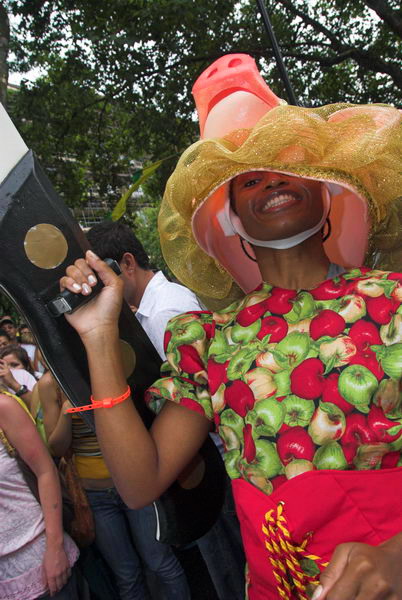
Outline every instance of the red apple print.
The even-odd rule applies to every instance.
[[[212,397],[216,392],[222,383],[227,383],[227,367],[229,363],[229,360],[224,363],[218,363],[214,361],[211,357],[208,361],[208,372],[209,390]]]
[[[354,413],[346,417],[346,426],[345,431],[341,439],[342,446],[349,444],[355,444],[359,445],[372,443],[377,441],[376,435],[369,427],[365,415],[358,413]]]
[[[263,339],[266,335],[270,334],[269,343],[275,343],[281,341],[286,335],[288,330],[288,326],[287,322],[283,318],[276,316],[269,316],[262,319],[261,328],[257,336],[258,339]]]
[[[310,334],[312,339],[316,340],[323,336],[328,336],[335,337],[343,332],[346,326],[346,323],[343,317],[334,311],[329,309],[325,309],[313,318],[310,324]]]
[[[185,373],[192,374],[200,371],[204,369],[204,366],[200,357],[197,351],[194,347],[190,345],[185,344],[177,347],[181,357],[179,362],[179,366]]]
[[[387,298],[385,295],[377,297],[367,299],[366,302],[367,311],[370,317],[376,322],[383,325],[389,323],[393,315],[396,311],[399,306],[399,303],[393,299]]]
[[[286,465],[294,459],[304,459],[312,461],[315,450],[314,444],[310,436],[304,428],[300,426],[294,426],[289,429],[279,436],[277,443],[277,449],[281,462]]]
[[[370,370],[377,378],[380,382],[384,376],[384,372],[379,363],[374,352],[369,348],[367,348],[363,351],[358,352],[350,359],[349,364],[356,364],[364,366]]]
[[[339,277],[334,280],[329,280],[325,281],[313,290],[309,291],[315,300],[328,300],[335,299],[341,297],[344,293],[346,282],[342,277]]]
[[[236,320],[242,327],[246,327],[250,325],[256,321],[268,310],[267,305],[267,300],[265,300],[244,308],[236,315]]]
[[[396,468],[401,457],[401,455],[400,451],[394,451],[388,453],[383,456],[381,463],[381,467],[382,469],[389,468]]]
[[[201,405],[196,401],[195,400],[190,398],[185,397],[180,399],[180,405],[184,406],[192,410],[193,411],[197,412],[203,416],[205,416],[205,412]]]
[[[378,441],[389,443],[397,439],[401,436],[402,426],[394,421],[392,421],[386,417],[382,409],[378,406],[372,405],[367,417],[367,421],[370,428],[375,434]],[[389,433],[390,430],[396,433]]]
[[[290,311],[293,307],[291,300],[295,298],[297,294],[297,292],[293,290],[288,290],[280,288],[273,288],[269,297],[266,302],[267,310],[273,313],[278,314],[285,314]]]
[[[202,325],[205,332],[206,333],[206,337],[208,340],[212,338],[214,334],[216,325],[215,321],[210,322],[212,323],[205,323]]]
[[[248,463],[254,462],[256,455],[256,448],[255,443],[252,436],[252,424],[247,424],[243,429],[244,447],[243,456]]]
[[[342,444],[342,449],[347,462],[350,468],[353,464],[354,459],[356,455],[358,445],[357,442],[348,442],[350,443]]]
[[[353,324],[349,332],[349,337],[352,339],[358,350],[358,351],[365,350],[371,345],[378,345],[383,344],[378,330],[374,323],[361,319]]]
[[[164,337],[163,346],[164,344],[164,349],[165,353],[167,353],[168,345],[170,341],[172,336],[172,332],[168,330],[165,330]]]
[[[345,415],[349,414],[354,410],[354,406],[345,400],[342,396],[339,391],[338,385],[339,373],[331,373],[326,379],[324,385],[322,396],[322,402],[329,402],[334,404],[343,411]]]
[[[397,273],[393,272],[393,273],[388,274],[387,279],[391,280],[395,280],[401,282],[402,284],[402,273]]]
[[[254,408],[255,399],[252,391],[246,383],[240,380],[235,380],[226,387],[224,395],[225,403],[239,415],[244,418],[248,412]]]
[[[323,391],[325,381],[323,375],[325,367],[321,360],[317,358],[308,358],[298,365],[292,372],[290,376],[292,393],[304,399],[314,399],[320,397]]]

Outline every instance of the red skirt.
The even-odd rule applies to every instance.
[[[335,547],[344,542],[358,542],[377,545],[402,531],[402,467],[371,471],[344,471],[328,470],[312,471],[301,474],[284,483],[269,496],[240,478],[232,481],[233,490],[249,571],[249,600],[262,600],[283,598],[295,599],[304,598],[303,572],[294,557],[312,556],[322,571],[323,563],[329,562]],[[286,594],[279,592],[284,587],[281,578],[288,581]],[[278,567],[278,555],[284,560],[285,569]],[[296,548],[293,558],[287,556],[289,547]],[[301,580],[300,589],[296,583]]]

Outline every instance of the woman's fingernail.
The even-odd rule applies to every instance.
[[[311,599],[312,600],[318,600],[322,593],[323,589],[324,588],[320,585],[319,584],[315,591]]]
[[[85,294],[89,294],[91,293],[91,289],[89,285],[85,283],[82,286],[83,293]]]
[[[77,283],[74,283],[72,286],[74,290],[79,291],[77,292],[81,291],[82,288],[80,287],[82,286]]]
[[[94,259],[99,259],[99,258],[92,250],[88,250],[87,253],[87,255]]]
[[[91,285],[95,285],[97,282],[97,280],[95,276],[93,275],[89,275],[88,277],[88,281]]]

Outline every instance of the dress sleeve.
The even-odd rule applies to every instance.
[[[186,313],[173,317],[168,323],[164,338],[164,348],[167,359],[161,369],[162,377],[153,384],[146,392],[145,399],[150,409],[158,414],[167,400],[175,402],[201,414],[210,420],[214,419],[208,383],[207,361],[209,344],[214,332],[215,324],[211,312],[195,311]]]

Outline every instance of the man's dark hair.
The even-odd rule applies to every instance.
[[[150,270],[149,258],[141,243],[137,238],[129,226],[120,222],[105,221],[93,226],[87,233],[87,238],[96,254],[102,259],[109,258],[113,259],[120,263],[123,257],[124,253],[128,252],[134,256],[139,267],[145,270]]]
[[[4,330],[0,328],[0,337],[6,337],[10,342],[11,340],[11,339],[8,333]]]

